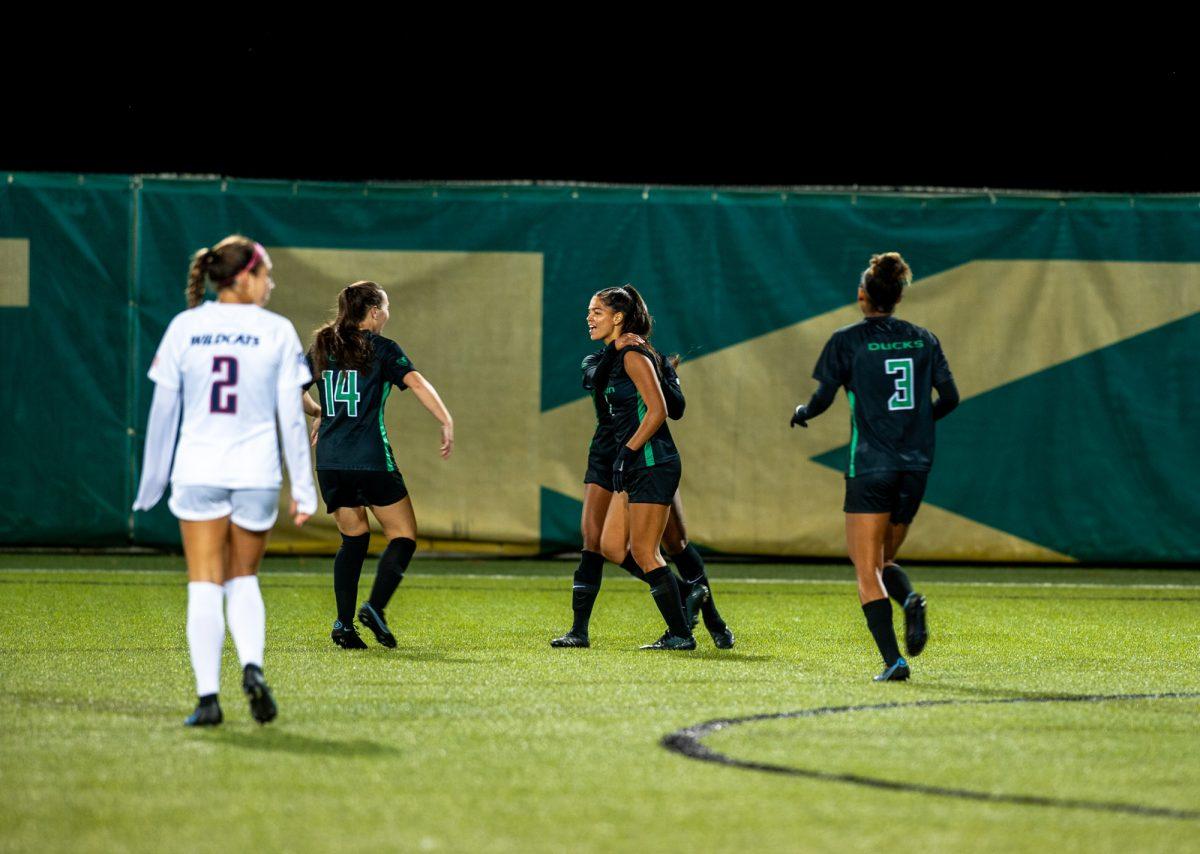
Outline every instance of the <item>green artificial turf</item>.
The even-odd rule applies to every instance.
[[[682,757],[659,744],[664,734],[712,719],[855,705],[901,704],[891,708],[762,721],[730,727],[706,735],[703,744],[737,760],[995,794],[1200,811],[1200,699],[1189,697],[1098,702],[983,703],[1004,698],[1200,692],[1200,574],[1166,570],[923,568],[909,572],[928,598],[932,638],[907,684],[872,684],[881,664],[867,633],[847,567],[711,564],[717,603],[738,637],[734,651],[716,651],[702,630],[694,653],[639,652],[663,630],[645,586],[609,566],[593,620],[591,650],[551,650],[547,641],[570,625],[570,562],[416,560],[388,613],[400,647],[351,652],[334,648],[327,635],[333,618],[326,559],[268,559],[262,578],[269,619],[266,670],[280,706],[279,720],[263,728],[248,719],[232,645],[227,645],[222,687],[225,725],[193,732],[180,726],[195,701],[184,633],[185,579],[178,556],[0,555],[0,850],[563,851],[791,850],[1179,851],[1200,849],[1200,821],[1063,807],[984,802],[723,766]],[[914,707],[921,700],[967,701]]]

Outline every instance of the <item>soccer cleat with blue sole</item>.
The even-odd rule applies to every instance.
[[[903,607],[905,618],[905,642],[906,650],[910,656],[915,657],[921,653],[927,643],[928,635],[926,620],[926,602],[925,597],[915,592],[907,596]]]
[[[184,720],[184,725],[190,727],[215,726],[223,723],[223,715],[219,703],[214,695],[211,701],[200,701],[195,710]]]
[[[358,615],[359,622],[372,631],[378,643],[387,648],[396,648],[397,640],[386,623],[383,612],[374,608],[369,602],[364,602],[360,608]]]
[[[275,719],[278,711],[270,690],[266,682],[261,668],[253,664],[249,664],[244,667],[243,678],[243,690],[249,701],[249,706],[253,719],[261,724],[265,724]]]
[[[910,675],[910,669],[905,659],[901,658],[872,679],[876,682],[897,681],[905,681],[909,679]]]

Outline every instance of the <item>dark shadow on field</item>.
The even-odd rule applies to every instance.
[[[396,748],[363,739],[356,739],[343,741],[305,736],[276,726],[256,728],[250,732],[229,728],[219,728],[213,733],[214,741],[241,748],[306,755],[313,755],[348,758],[355,757],[395,755],[399,752]]]

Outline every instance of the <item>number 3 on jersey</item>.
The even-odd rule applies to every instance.
[[[358,406],[361,396],[358,390],[358,370],[340,371],[336,372],[327,370],[322,372],[327,414],[330,418],[336,414],[336,407],[338,403],[345,403],[348,417],[358,417]]]
[[[915,404],[913,389],[913,358],[903,358],[901,359],[889,359],[885,361],[885,372],[890,375],[899,374],[895,382],[895,391],[887,403],[890,411],[914,409]]]

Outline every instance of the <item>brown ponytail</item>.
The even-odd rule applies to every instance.
[[[370,308],[383,306],[384,292],[379,285],[371,281],[358,281],[347,286],[339,293],[337,316],[324,324],[315,331],[310,353],[314,370],[319,372],[335,365],[340,369],[361,370],[368,367],[374,355],[367,336],[358,326],[366,317]]]
[[[227,237],[211,248],[203,248],[193,254],[185,291],[188,307],[193,309],[204,301],[207,282],[211,280],[219,290],[233,285],[236,276],[247,269],[258,248],[255,242],[244,236],[235,234]],[[250,273],[257,270],[266,260],[260,257],[249,269]]]
[[[903,289],[911,284],[912,274],[910,267],[898,252],[888,252],[871,256],[869,267],[863,272],[860,285],[866,292],[873,307],[882,313],[891,313],[901,296]]]
[[[646,340],[648,349],[652,352],[659,363],[656,367],[661,370],[662,356],[649,344],[653,329],[653,319],[644,300],[638,291],[630,283],[619,287],[611,287],[603,289],[595,294],[611,311],[623,313],[622,332],[636,334]],[[680,359],[676,354],[668,358],[673,366],[678,366]]]

